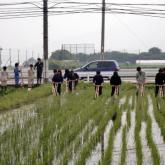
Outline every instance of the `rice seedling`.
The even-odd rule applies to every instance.
[[[120,163],[118,164],[122,165],[126,164],[126,152],[127,148],[126,139],[126,135],[127,131],[126,130],[126,126],[124,126],[122,130],[122,145],[121,152]]]
[[[152,156],[153,162],[154,165],[159,165],[160,163],[160,155],[159,155],[157,147],[153,140],[152,133],[152,121],[150,115],[148,113],[148,106],[149,108],[148,103],[148,98],[146,97],[143,99],[144,103],[144,107],[143,105],[144,111],[144,115],[145,115],[144,119],[145,119],[147,125],[146,130],[146,137],[148,144],[149,148],[150,146]]]
[[[128,109],[126,114],[127,126],[128,131],[131,126],[131,114],[130,109]]]
[[[109,137],[107,150],[105,152],[101,161],[101,165],[103,165],[110,164],[112,159],[112,155],[114,140],[116,134],[121,125],[121,117],[122,113],[121,108],[120,110],[116,104],[115,106],[115,110],[117,114],[117,116],[115,120],[114,119],[113,127],[111,128]]]
[[[151,94],[151,96],[153,104],[154,115],[157,122],[161,130],[161,134],[163,137],[163,138],[165,142],[165,129],[164,122],[164,118],[162,114],[159,110],[159,103],[157,99]]]
[[[141,128],[142,114],[142,106],[141,102],[142,103],[140,98],[138,98],[136,108],[136,118],[135,116],[136,120],[135,128],[134,132],[135,140],[136,154],[137,160],[137,164],[140,165],[142,164],[143,156],[142,151],[142,147],[140,133]]]
[[[40,87],[33,90],[28,94],[24,93],[23,89],[16,91],[7,94],[12,100],[8,107],[3,106],[7,109],[32,102],[34,103],[30,110],[24,110],[13,113],[8,113],[0,116],[0,127],[2,128],[0,131],[0,164],[4,165],[8,164],[12,165],[19,164],[23,165],[32,164],[38,165],[49,164],[58,165],[73,164],[77,165],[86,163],[92,153],[98,145],[100,145],[102,152],[97,161],[98,164],[106,165],[111,163],[114,150],[116,146],[116,135],[121,127],[122,133],[122,139],[119,164],[127,164],[126,160],[127,154],[127,135],[132,127],[132,111],[136,105],[136,120],[134,133],[137,164],[142,164],[143,159],[142,144],[140,133],[142,123],[146,123],[146,138],[151,151],[153,164],[160,164],[160,157],[156,145],[153,140],[152,133],[152,121],[147,109],[149,107],[148,102],[146,97],[136,99],[133,93],[136,87],[125,84],[121,88],[121,92],[119,97],[114,99],[110,98],[109,89],[109,85],[105,85],[103,89],[103,95],[96,100],[93,100],[94,89],[92,84],[85,85],[81,82],[75,93],[67,94],[63,94],[59,97],[49,96],[51,93],[50,86],[43,86],[40,92]],[[157,110],[157,106],[155,98],[152,95],[153,104],[156,108],[154,108],[155,117],[162,131],[161,130],[163,136],[164,124],[163,108]],[[104,141],[103,137],[106,127],[110,121],[114,121],[112,125],[109,129],[108,144],[105,148],[102,142]],[[164,107],[164,102],[160,99],[159,102],[160,107]],[[20,95],[20,100],[15,99],[13,94]],[[123,124],[121,116],[125,116],[126,120]],[[122,102],[118,101],[123,98],[126,99]],[[9,101],[6,97],[4,101]]]

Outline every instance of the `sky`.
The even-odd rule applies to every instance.
[[[155,18],[140,16],[132,15],[110,14],[106,14],[105,21],[105,51],[114,50],[121,51],[134,52],[136,53],[144,51],[148,51],[148,49],[154,46],[158,47],[164,51],[165,51],[165,18]],[[26,58],[26,54],[28,58],[32,56],[35,58],[40,57],[42,58],[43,52],[43,26],[42,17],[38,17],[36,18],[10,19],[0,19],[0,47],[2,47],[2,56],[3,64],[8,63],[9,53],[9,49],[11,49],[12,63],[17,61],[18,50],[19,50],[20,60],[22,63]],[[49,21],[48,25],[49,31],[49,57],[53,51],[60,49],[62,44],[95,44],[95,52],[100,52],[101,26],[101,14],[99,13],[95,14],[91,13],[89,14],[81,14],[59,15],[49,16]],[[164,0],[106,0],[107,3],[148,3],[165,3]],[[27,2],[28,0],[0,0],[0,3]],[[102,0],[75,0],[73,1],[92,2],[101,2]],[[48,0],[49,5],[51,5],[58,0]],[[42,1],[40,0],[29,0],[29,1]]]

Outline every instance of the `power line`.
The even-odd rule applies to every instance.
[[[165,4],[137,4],[119,3],[121,4],[113,3],[106,3],[111,6],[105,8],[105,13],[108,14],[123,14],[138,15],[151,17],[164,18],[165,12],[165,10],[158,8],[160,9],[154,9],[153,6],[164,6]],[[0,3],[0,10],[1,8],[0,15],[0,19],[5,19],[24,18],[39,17],[43,15],[43,9],[42,7],[35,4],[35,3],[39,3],[39,1],[34,1],[32,2],[12,3]],[[101,13],[101,6],[97,6],[102,4],[93,2],[92,3],[86,2],[63,1],[59,2],[57,2],[49,8],[48,13],[50,16],[57,15],[73,14],[86,13]],[[8,5],[16,5],[16,7],[9,8]],[[25,5],[21,7],[17,7],[20,5]],[[32,5],[36,7],[31,7],[28,5]],[[5,7],[3,6],[7,6],[7,8]],[[147,6],[147,8],[145,7],[143,6]],[[152,5],[152,8],[148,8],[151,7]]]

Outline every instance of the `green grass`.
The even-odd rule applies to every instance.
[[[27,88],[23,88],[11,89],[14,91],[7,93],[9,94],[4,95],[0,97],[0,111],[5,110],[16,108],[21,106],[25,104],[33,102],[40,98],[47,96],[51,94],[51,87],[48,83],[48,85],[43,85],[39,87],[33,89],[33,90],[29,92],[28,93]]]

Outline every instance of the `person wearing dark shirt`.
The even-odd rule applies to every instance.
[[[112,86],[111,95],[112,97],[115,93],[116,90],[116,95],[119,95],[119,85],[121,85],[121,80],[120,76],[119,76],[117,71],[115,71],[112,76],[110,80],[110,85]]]
[[[64,78],[65,79],[67,79],[69,75],[70,71],[69,73],[69,69],[65,69]]]
[[[76,73],[74,73],[75,83],[75,90],[78,84],[79,79],[79,75]]]
[[[43,63],[40,58],[36,59],[38,60],[34,67],[35,68],[37,69],[37,84],[41,84],[42,77],[43,67]]]
[[[62,75],[61,70],[58,70],[58,72],[55,68],[54,70],[54,75],[52,79],[53,86],[54,88],[54,92],[53,93],[57,94],[55,95],[59,94],[60,96],[61,92],[61,85],[63,81],[63,79]]]
[[[77,81],[75,74],[73,71],[73,70],[69,72],[67,80],[68,84],[68,88],[71,93],[74,89],[75,90],[76,81]]]
[[[155,96],[156,98],[158,94],[160,91],[160,96],[163,96],[163,86],[165,82],[165,78],[164,80],[165,76],[163,72],[163,70],[164,69],[160,68],[158,73],[156,74],[155,81],[155,86],[156,84],[155,91]]]
[[[97,71],[95,76],[93,78],[93,82],[95,85],[95,91],[98,90],[99,95],[102,95],[102,87],[103,81],[104,83],[103,77],[100,73],[100,71]]]

